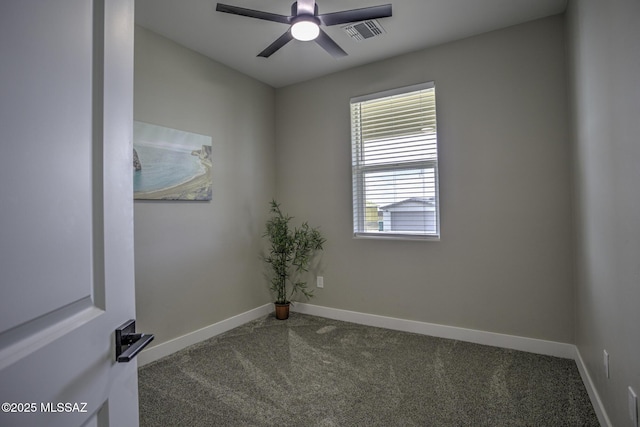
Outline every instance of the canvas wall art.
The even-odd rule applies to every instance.
[[[134,199],[159,200],[212,200],[212,137],[141,122],[134,121],[133,163],[134,173]]]

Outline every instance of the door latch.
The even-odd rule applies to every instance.
[[[128,321],[115,330],[116,361],[120,363],[125,362],[129,362],[145,347],[154,339],[154,335],[152,334],[135,333],[135,320],[132,319]]]

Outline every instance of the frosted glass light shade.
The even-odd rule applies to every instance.
[[[302,20],[293,24],[291,28],[291,33],[294,38],[301,41],[309,41],[313,40],[318,37],[319,33],[319,27],[316,23],[311,21]]]

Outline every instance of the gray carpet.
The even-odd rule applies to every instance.
[[[574,361],[570,360],[365,326],[293,313],[289,319],[283,322],[267,316],[143,367],[139,370],[140,426],[148,426],[421,426],[595,426],[599,425]]]

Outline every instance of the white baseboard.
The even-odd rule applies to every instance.
[[[575,353],[575,346],[571,344],[509,335],[423,322],[401,319],[345,310],[337,309],[302,303],[296,303],[292,307],[292,311],[307,314],[371,326],[414,333],[487,345],[564,358],[574,359]]]
[[[181,350],[187,347],[223,333],[268,314],[273,311],[273,304],[269,303],[264,305],[200,329],[155,346],[144,350],[137,356],[138,363],[138,367],[140,367]]]
[[[593,382],[578,348],[576,346],[575,351],[575,360],[582,379],[601,426],[612,427],[612,424],[605,410],[602,402]]]

